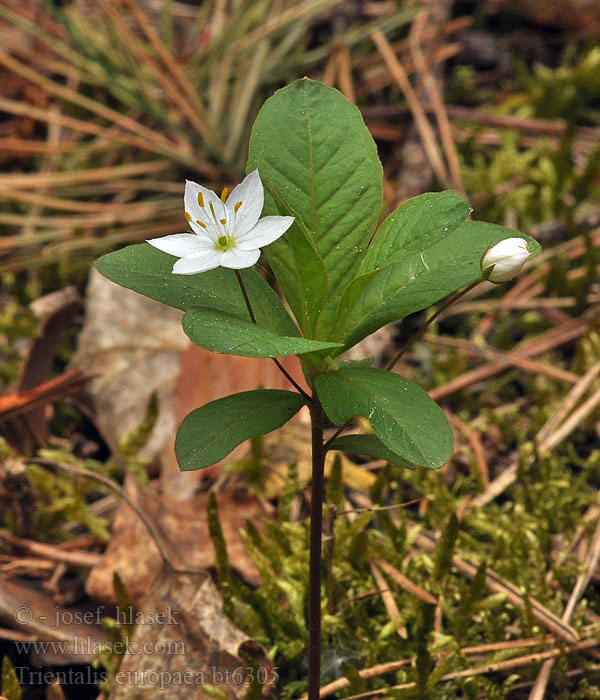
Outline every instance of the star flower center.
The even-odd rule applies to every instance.
[[[226,251],[230,249],[233,245],[234,241],[230,236],[226,235],[221,235],[218,239],[216,243],[216,247],[222,251]]]

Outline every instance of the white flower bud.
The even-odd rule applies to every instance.
[[[506,239],[487,249],[483,255],[481,261],[482,276],[489,281],[495,283],[504,283],[514,278],[520,271],[529,256],[529,251],[527,243],[524,239],[515,237]]]

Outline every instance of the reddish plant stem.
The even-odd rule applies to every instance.
[[[323,408],[316,394],[313,393],[311,409],[312,455],[312,480],[311,503],[310,538],[309,595],[309,634],[308,657],[308,700],[319,700],[320,690],[321,644],[321,589],[322,567],[322,515],[324,496],[324,466],[326,453],[323,438],[324,416]]]

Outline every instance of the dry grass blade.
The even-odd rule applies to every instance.
[[[598,519],[595,530],[582,572],[578,578],[573,589],[562,618],[567,623],[570,621],[581,598],[591,579],[600,559],[600,519]],[[542,666],[529,696],[529,700],[543,700],[554,663],[554,659],[548,659]]]
[[[51,185],[55,187],[91,182],[109,181],[116,177],[128,177],[146,174],[155,174],[163,171],[171,164],[165,160],[140,163],[132,163],[109,167],[92,168],[76,172],[62,172],[30,173],[26,174],[14,173],[0,175],[0,186],[4,187],[9,186],[37,188]]]
[[[409,36],[411,51],[416,68],[423,82],[424,87],[432,106],[438,126],[441,140],[447,160],[451,186],[461,194],[465,194],[465,190],[461,175],[458,155],[452,134],[452,130],[439,85],[424,56],[421,47],[421,42],[430,10],[426,5],[419,13],[414,23]]]
[[[380,30],[374,30],[371,35],[376,46],[392,75],[403,92],[413,116],[424,146],[433,168],[439,180],[443,183],[444,187],[449,187],[450,183],[434,132],[427,118],[426,114],[415,93],[404,69],[394,53],[388,41]]]
[[[538,444],[542,444],[549,435],[557,429],[595,380],[600,373],[600,362],[599,362],[584,374],[566,395],[558,409],[540,430],[537,437]]]
[[[192,121],[207,144],[217,153],[222,153],[227,159],[228,155],[224,151],[224,146],[221,141],[210,126],[205,107],[197,93],[192,86],[181,68],[137,4],[135,0],[125,0],[135,19],[144,32],[171,75],[181,88],[190,102],[183,101],[181,104],[191,116]]]
[[[135,120],[117,111],[79,93],[69,87],[60,85],[13,58],[0,48],[0,64],[4,66],[26,80],[38,85],[43,89],[56,96],[81,107],[98,116],[110,121],[135,135],[141,136],[151,143],[160,145],[173,151],[179,150],[175,144],[160,133],[152,130]]]
[[[537,664],[549,659],[556,659],[563,655],[575,653],[585,650],[593,649],[597,644],[596,639],[588,639],[571,646],[556,648],[545,651],[494,663],[490,663],[464,670],[447,673],[440,678],[440,682],[455,680],[480,675],[510,670],[533,664]],[[416,683],[410,682],[387,688],[383,688],[349,696],[345,700],[360,700],[364,698],[386,695],[391,690],[407,690],[416,688]]]
[[[384,606],[391,622],[396,622],[401,619],[401,615],[400,611],[384,577],[381,572],[375,564],[371,562],[370,566],[372,574],[381,595]],[[401,625],[396,628],[396,632],[401,638],[406,639],[409,637],[405,625]]]
[[[504,352],[489,348],[483,348],[472,341],[454,338],[449,338],[426,333],[423,337],[425,341],[435,344],[464,350],[468,352],[482,356],[493,361],[502,362],[505,367],[513,366],[535,374],[540,373],[558,381],[573,384],[579,380],[579,375],[539,361],[532,360],[518,352]]]
[[[434,596],[413,582],[389,563],[384,560],[378,559],[376,563],[382,569],[399,585],[411,595],[424,602],[431,605],[436,605],[438,601]]]
[[[470,445],[474,455],[480,482],[484,488],[488,487],[490,482],[489,477],[489,470],[484,449],[479,436],[479,433],[453,413],[446,411],[448,417],[450,421],[457,429],[463,433]]]
[[[578,338],[585,334],[590,326],[590,322],[597,313],[593,310],[581,318],[571,320],[558,327],[520,345],[515,351],[520,358],[529,358],[542,354]],[[511,361],[504,360],[495,360],[487,364],[464,373],[458,377],[429,392],[431,397],[435,400],[439,400],[455,393],[475,383],[493,376],[511,365]]]
[[[509,603],[521,609],[529,603],[533,615],[541,625],[561,639],[570,644],[576,643],[579,639],[577,632],[572,626],[566,623],[535,598],[527,595],[527,603],[525,597],[518,588],[491,569],[487,567],[485,582],[488,589],[494,593],[501,593],[505,594]],[[457,552],[452,561],[452,565],[463,574],[472,580],[476,576],[478,567],[473,563],[464,558],[461,552]],[[417,547],[429,552],[434,552],[439,538],[432,533],[424,530],[418,533],[415,542]],[[415,527],[414,522],[410,526]]]
[[[597,375],[597,365],[587,372],[572,389],[565,399],[563,404],[559,410],[562,423],[558,426],[552,416],[542,428],[543,437],[537,441],[539,450],[551,451],[555,448],[574,430],[585,420],[589,417],[600,404],[600,388],[568,417],[564,409],[565,405],[570,410],[589,387]],[[503,471],[501,475],[491,482],[486,491],[474,498],[469,504],[469,508],[475,508],[483,506],[492,501],[516,481],[517,475],[518,462],[514,462]],[[527,462],[532,463],[534,457],[530,456]],[[550,429],[546,428],[550,424]]]
[[[275,17],[263,23],[260,28],[252,32],[235,42],[233,50],[238,53],[243,53],[260,41],[295,21],[307,18],[318,13],[329,10],[338,5],[343,4],[343,0],[308,0],[285,10]]]
[[[555,643],[556,639],[548,634],[544,640],[537,637],[460,648],[460,653],[466,657],[505,651],[514,651],[538,646],[542,644],[546,645]],[[358,671],[360,677],[366,680],[382,676],[413,664],[415,658],[406,658],[363,669]],[[320,697],[325,698],[350,686],[350,681],[346,678],[340,678],[320,688]],[[530,659],[532,655],[524,657],[516,657],[516,661],[525,658]],[[589,632],[590,636],[596,632],[595,628]],[[445,652],[439,652],[436,656],[442,656]],[[300,700],[307,700],[307,696],[303,696]],[[490,664],[479,668],[489,668]],[[591,648],[586,644],[585,649]],[[588,643],[592,640],[584,640]],[[367,692],[363,696],[368,697]]]

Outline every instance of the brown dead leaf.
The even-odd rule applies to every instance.
[[[153,581],[162,568],[162,559],[147,530],[128,505],[123,503],[113,523],[112,537],[101,563],[91,570],[87,583],[87,590],[90,596],[98,600],[112,604],[116,603],[113,587],[114,572],[118,572],[134,605],[141,605],[153,585]],[[157,526],[183,566],[194,571],[212,567],[214,563],[214,551],[209,534],[206,514],[209,494],[205,492],[198,493],[186,501],[175,501],[150,490],[139,491],[135,496],[132,482],[128,482],[127,490],[132,497]],[[258,525],[266,512],[256,497],[245,489],[223,491],[216,494],[222,528],[231,564],[246,580],[255,583],[259,581],[258,572],[244,550],[239,533],[249,519]]]
[[[249,358],[218,354],[190,345],[183,355],[177,387],[176,410],[176,421],[178,426],[189,412],[207,403],[231,394],[261,388],[291,389],[293,388],[271,360],[267,358]],[[206,469],[190,472],[180,472],[176,460],[172,442],[164,452],[163,459],[162,488],[173,499],[185,499],[196,489],[198,482],[219,472],[224,464],[245,454],[248,449],[248,443],[243,443],[222,461]],[[307,389],[297,358],[292,357],[282,357],[281,362],[285,368],[303,388]]]
[[[105,431],[116,440],[142,423],[150,397],[156,392],[159,400],[158,418],[148,442],[141,453],[145,456],[152,457],[158,454],[173,436],[176,426],[174,410],[175,391],[181,354],[189,343],[181,328],[181,312],[166,306],[113,283],[92,269],[87,291],[85,324],[79,337],[79,345],[74,364],[94,376],[90,389],[99,421]]]
[[[158,577],[136,616],[139,622],[130,641],[130,653],[126,654],[122,662],[109,700],[210,700],[211,696],[202,688],[205,683],[216,686],[230,697],[241,700],[248,690],[249,671],[254,663],[261,671],[256,675],[273,681],[273,667],[263,648],[238,629],[224,614],[222,600],[210,576],[169,575],[164,573]]]
[[[65,643],[65,650],[48,648],[43,652],[38,649],[32,652],[31,659],[33,664],[48,665],[68,665],[78,663],[91,663],[99,646],[107,640],[104,631],[98,622],[101,617],[113,615],[113,611],[105,606],[98,606],[90,601],[66,607],[57,605],[51,596],[45,591],[21,579],[8,579],[0,578],[0,623],[30,636],[31,641],[44,641]]]
[[[22,373],[19,389],[21,393],[37,387],[50,378],[57,350],[60,342],[72,323],[76,314],[81,307],[81,302],[74,287],[68,287],[63,290],[49,294],[35,301],[31,307],[41,324],[38,335],[32,344]],[[40,406],[31,410],[24,416],[29,428],[40,445],[45,443],[47,431],[46,424],[46,418],[44,408]]]

